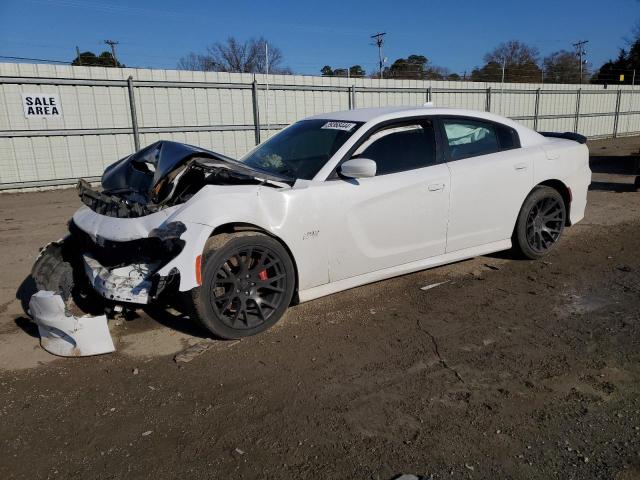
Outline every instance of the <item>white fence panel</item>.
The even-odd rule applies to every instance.
[[[124,69],[0,63],[0,189],[71,183],[80,177],[98,177],[106,166],[135,150],[135,141],[144,146],[160,139],[174,140],[197,145],[234,157],[240,157],[254,146],[258,138],[264,140],[284,126],[309,115],[354,108],[409,105],[417,106],[431,100],[435,105],[485,110],[511,117],[529,127],[544,131],[575,131],[590,137],[640,134],[640,87],[633,91],[627,86],[613,89],[595,85],[572,85],[475,83],[471,82],[355,79],[301,76],[263,75],[140,69]],[[22,94],[57,94],[63,114],[57,118],[24,117]]]

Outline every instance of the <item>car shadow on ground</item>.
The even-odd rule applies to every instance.
[[[172,306],[168,305],[158,306],[152,305],[148,305],[141,310],[151,319],[159,324],[172,329],[181,333],[200,338],[212,338],[211,333],[207,330],[197,321],[191,319],[188,315],[177,310]]]
[[[211,334],[196,321],[191,320],[188,315],[181,313],[178,300],[170,304],[154,306],[150,305],[142,308],[125,308],[121,315],[126,321],[130,322],[140,318],[140,314],[144,313],[151,320],[161,325],[190,336],[202,338],[211,338]],[[28,335],[35,338],[39,338],[38,326],[29,318],[29,302],[32,296],[38,290],[34,278],[29,274],[20,284],[15,295],[20,302],[24,315],[20,315],[14,318],[15,324]],[[109,318],[113,318],[113,313],[103,299],[93,295],[79,296],[74,291],[73,298],[74,308],[72,313],[78,315],[86,314],[93,315],[102,315],[107,310]],[[173,303],[177,305],[178,311],[173,307]]]
[[[482,256],[482,258],[492,259],[496,259],[522,261],[527,260],[523,256],[519,254],[512,248],[510,249],[492,253],[488,254]]]
[[[13,320],[17,326],[30,336],[37,338],[39,337],[38,328],[36,324],[32,322],[28,316],[28,307],[31,297],[37,290],[35,282],[32,276],[29,274],[21,283],[16,292],[16,299],[20,300],[21,307],[25,315],[18,316]]]
[[[606,156],[592,155],[589,160],[590,168],[594,174],[604,174],[625,176],[629,176],[627,181],[615,182],[617,181],[609,181],[593,180],[589,188],[591,190],[595,190],[619,192],[631,192],[637,190],[640,186],[640,152],[636,154],[617,156]]]

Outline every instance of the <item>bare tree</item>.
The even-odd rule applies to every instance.
[[[492,51],[488,53],[484,56],[485,63],[494,62],[498,64],[502,64],[506,62],[507,66],[520,66],[530,64],[537,64],[539,60],[539,52],[537,48],[516,40],[512,40],[500,44]]]
[[[545,82],[554,83],[580,83],[580,60],[575,53],[563,50],[552,53],[545,58],[543,63],[544,67],[544,76]]]
[[[492,51],[488,53],[484,56],[485,65],[483,67],[474,69],[471,76],[473,81],[483,81],[498,82],[502,80],[504,70],[504,80],[507,82],[539,82],[541,78],[541,70],[538,65],[539,61],[539,52],[537,48],[525,44],[519,41],[512,40],[500,44]]]
[[[264,37],[252,38],[242,43],[233,37],[229,37],[225,42],[217,42],[207,47],[207,53],[203,54],[190,53],[178,61],[178,68],[189,70],[215,71],[249,73],[266,73],[267,67],[266,47],[268,42]],[[282,51],[278,47],[268,44],[269,73],[291,74],[290,69],[281,66],[283,58]]]
[[[215,66],[211,59],[208,55],[197,54],[193,52],[191,52],[185,56],[181,57],[177,64],[177,68],[181,70],[202,71],[211,71],[215,70]]]

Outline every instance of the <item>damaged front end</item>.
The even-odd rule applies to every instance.
[[[154,229],[144,238],[120,242],[105,239],[99,236],[94,240],[71,220],[70,227],[72,236],[82,255],[82,263],[86,277],[93,290],[109,301],[146,304],[155,299],[170,285],[175,285],[180,275],[176,270],[165,276],[157,275],[158,270],[179,254],[186,243],[180,237],[186,230],[186,226],[181,222],[171,222]]]
[[[32,276],[39,290],[48,290],[60,293],[65,300],[69,300],[74,292],[82,296],[95,292],[108,301],[122,303],[147,304],[154,300],[171,285],[175,285],[180,276],[177,271],[162,276],[157,274],[158,270],[179,254],[184,247],[185,242],[179,237],[187,230],[182,222],[172,222],[152,230],[147,237],[123,242],[108,240],[99,236],[94,239],[71,220],[69,224],[69,235],[62,240],[46,245],[32,268]],[[92,292],[86,291],[89,286]]]
[[[153,303],[162,297],[168,300],[180,291],[186,291],[199,286],[200,255],[214,227],[195,220],[183,205],[207,186],[233,186],[242,190],[247,185],[267,185],[274,188],[287,187],[290,180],[251,168],[227,157],[199,148],[175,142],[159,141],[117,162],[105,169],[101,182],[101,188],[97,189],[84,180],[79,181],[77,189],[84,206],[77,210],[69,224],[69,234],[63,239],[48,245],[42,250],[32,269],[32,275],[39,293],[32,297],[32,316],[47,339],[43,344],[57,343],[50,350],[66,351],[71,355],[91,348],[68,347],[78,332],[91,330],[84,326],[95,319],[102,324],[102,317],[91,318],[68,315],[66,307],[73,301],[81,310],[101,313],[110,308]]]
[[[80,180],[77,187],[82,202],[98,214],[120,218],[136,218],[149,215],[175,205],[185,202],[206,185],[231,185],[262,184],[269,182],[281,184],[290,180],[282,177],[275,177],[271,174],[250,168],[226,156],[193,146],[171,141],[159,141],[107,167],[101,179],[102,191],[95,190],[87,181]]]
[[[115,348],[108,329],[106,311],[116,311],[128,304],[148,304],[169,290],[176,292],[180,276],[176,268],[171,269],[165,274],[160,274],[159,270],[182,252],[185,242],[179,237],[187,230],[182,222],[170,222],[150,231],[148,237],[122,242],[117,242],[99,237],[94,239],[71,220],[69,224],[69,235],[63,239],[49,244],[41,252],[32,269],[32,276],[38,290],[31,298],[29,304],[29,313],[38,327],[42,347],[51,353],[61,356],[86,356],[113,352]],[[90,311],[99,315],[72,315],[70,310]]]
[[[67,298],[71,289],[85,284],[108,301],[141,304],[148,304],[179,281],[180,268],[163,268],[180,254],[189,239],[202,243],[202,226],[193,225],[189,232],[184,222],[169,219],[179,207],[208,185],[269,185],[276,188],[286,185],[287,179],[248,167],[228,157],[200,148],[176,142],[159,141],[113,164],[106,169],[101,180],[101,189],[95,189],[86,181],[80,180],[77,187],[80,198],[86,207],[77,211],[69,225],[69,237],[48,246],[35,263],[32,273],[39,288],[59,292]],[[195,278],[193,259],[187,259],[185,269]]]

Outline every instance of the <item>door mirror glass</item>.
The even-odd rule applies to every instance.
[[[353,158],[343,163],[340,167],[340,174],[349,178],[360,178],[375,177],[377,168],[376,162],[370,159],[360,157],[358,158]]]

